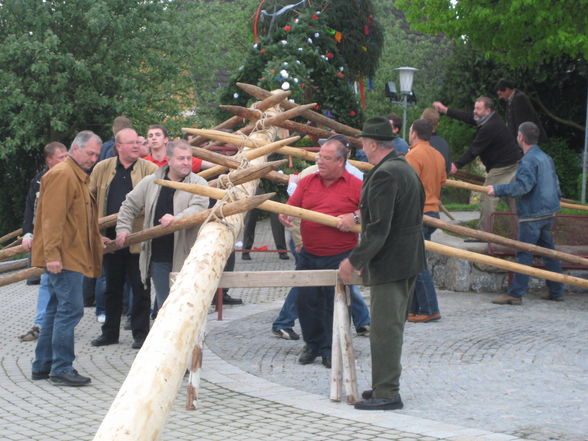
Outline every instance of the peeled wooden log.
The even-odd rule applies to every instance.
[[[470,237],[502,245],[519,250],[525,251],[533,254],[557,259],[583,266],[588,267],[588,259],[583,257],[519,241],[511,239],[495,234],[483,231],[452,224],[445,222],[430,216],[425,215],[423,218],[423,223],[430,226],[444,230],[453,232],[463,236]]]
[[[227,168],[236,169],[241,165],[241,162],[228,156],[209,151],[205,149],[197,148],[193,148],[193,156],[197,157],[204,160],[215,163]],[[275,171],[271,171],[265,175],[264,178],[276,182],[284,184],[288,184],[288,176]],[[208,181],[209,186],[216,186],[214,181]]]
[[[451,179],[448,179],[445,184],[445,186],[464,189],[466,190],[478,192],[486,194],[487,192],[486,186],[477,185],[455,180]],[[588,206],[586,205],[573,204],[561,201],[560,202],[560,207],[588,211]]]
[[[210,304],[216,290],[227,259],[233,249],[242,224],[243,214],[226,217],[223,221],[211,221],[201,227],[197,240],[170,290],[168,298],[158,312],[158,317],[149,333],[116,397],[95,436],[94,441],[130,441],[157,440],[160,436],[180,385],[198,337],[203,329]],[[257,132],[250,137],[257,143],[266,144],[277,135],[274,128],[261,132]],[[259,182],[255,180],[242,185],[245,194],[254,194]],[[265,160],[259,157],[255,163],[261,163]]]
[[[20,245],[7,248],[0,250],[0,261],[8,260],[13,257],[25,253],[29,253]],[[106,216],[99,219],[99,228],[107,228],[116,224],[117,215],[113,213],[112,215]]]
[[[4,249],[10,248],[21,245],[22,243],[22,237],[19,237],[14,241],[4,247]]]
[[[425,241],[425,246],[427,250],[452,257],[457,257],[476,262],[483,263],[503,269],[545,279],[585,288],[588,288],[588,280],[553,272],[542,270],[497,258],[439,244],[429,241]],[[258,208],[277,213],[298,217],[332,227],[336,227],[338,221],[337,217],[328,215],[283,204],[271,200],[260,204]],[[224,194],[223,190],[209,188],[205,186],[200,186],[196,184],[188,184],[158,180],[158,183],[174,188],[218,199],[222,198]],[[360,225],[355,225],[352,231],[356,232],[360,232]]]
[[[15,273],[4,277],[0,277],[0,287],[4,286],[24,280],[29,278],[41,276],[46,270],[43,268],[32,267]]]
[[[275,161],[258,165],[254,165],[246,168],[235,170],[226,175],[222,175],[217,179],[208,182],[208,186],[215,187],[226,188],[229,184],[236,186],[255,179],[259,179],[267,176],[272,173],[280,176],[284,176],[286,184],[288,182],[288,178],[286,175],[278,173],[275,170],[283,165],[287,162],[287,158],[282,160]]]
[[[313,103],[299,106],[284,112],[282,112],[269,118],[265,118],[262,122],[263,124],[262,128],[268,127],[285,121],[289,119],[297,117],[306,110],[314,107],[317,103]],[[221,105],[220,108],[243,118],[253,121],[258,121],[262,120],[263,114],[261,111],[233,105]]]
[[[293,147],[281,147],[277,152],[281,154],[296,157],[311,162],[315,162],[317,157],[317,153],[312,152],[305,150],[301,148]],[[356,167],[361,170],[366,171],[372,169],[373,165],[367,162],[354,160],[348,160],[348,162]]]
[[[481,185],[483,184],[485,180],[484,177],[469,173],[462,170],[457,170],[455,174],[453,176],[458,179],[462,181],[474,184]]]
[[[20,228],[5,235],[1,237],[0,238],[0,244],[12,239],[18,236],[23,232],[22,228]]]
[[[361,131],[328,118],[320,114],[310,110],[307,110],[300,115],[305,118],[320,125],[326,126],[334,130],[338,133],[351,136],[354,136],[362,132]],[[236,85],[249,94],[259,99],[263,99],[274,93],[250,84],[236,82]],[[297,104],[286,101],[282,105],[287,109],[295,108]]]
[[[278,141],[264,145],[261,147],[243,152],[243,156],[249,161],[266,156],[284,146],[296,141],[301,138],[297,137],[291,137]],[[229,169],[226,167],[220,166],[216,166],[198,173],[198,175],[206,179],[209,179],[220,174],[225,173]]]
[[[266,98],[254,104],[253,107],[264,112],[267,109],[275,106],[288,97],[291,93],[291,91],[277,91]],[[243,123],[243,119],[237,116],[234,116],[213,128],[213,130],[231,129]],[[190,144],[194,146],[200,145],[208,140],[209,138],[199,135],[191,140]]]
[[[2,262],[0,265],[0,273],[3,273],[17,270],[21,269],[26,268],[29,266],[29,262],[27,258],[6,262]]]

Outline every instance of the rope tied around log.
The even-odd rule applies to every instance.
[[[261,131],[266,129],[265,124],[265,122],[268,118],[268,114],[265,112],[258,109],[251,109],[255,112],[259,114],[259,118],[255,123],[253,130],[254,131]]]
[[[217,222],[221,223],[229,228],[233,234],[235,241],[239,232],[237,228],[226,220],[226,216],[224,212],[224,206],[229,203],[234,202],[242,198],[243,194],[246,198],[249,194],[242,187],[233,185],[229,174],[219,176],[219,183],[224,176],[226,187],[226,192],[223,198],[218,200],[209,214],[202,224],[202,227],[209,222]]]

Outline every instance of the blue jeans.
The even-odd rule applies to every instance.
[[[330,286],[321,287],[297,287],[296,305],[303,337],[307,347],[310,351],[323,356],[330,356],[331,352],[334,296],[334,287]],[[299,262],[296,269],[301,270],[338,269],[340,262],[349,255],[351,250],[332,256],[318,256],[307,253],[303,247],[299,256]]]
[[[95,286],[95,301],[96,305],[95,312],[96,316],[98,316],[105,313],[105,297],[106,281],[106,277],[103,269],[103,274],[98,278],[96,279]]]
[[[158,262],[152,261],[150,265],[150,272],[156,292],[157,309],[160,309],[163,305],[169,294],[170,287],[169,278],[172,268],[172,262]]]
[[[431,315],[440,313],[435,289],[431,274],[428,268],[426,268],[416,276],[415,289],[410,309],[410,313],[420,315]],[[436,228],[423,224],[423,235],[425,240],[431,240],[431,237]],[[425,215],[439,219],[440,217],[438,212],[426,212]]]
[[[41,327],[41,332],[36,346],[35,357],[32,368],[33,372],[50,372],[50,375],[59,375],[71,371],[73,362],[75,358],[74,345],[74,329],[83,316],[84,306],[82,289],[83,275],[77,272],[65,270],[58,274],[45,273],[47,274],[50,297]]]
[[[554,249],[552,234],[552,229],[554,218],[551,217],[547,219],[532,221],[519,222],[519,227],[518,240],[524,242],[537,245],[545,248]],[[508,294],[514,297],[522,297],[528,289],[529,276],[523,274],[515,273],[512,283],[508,289]],[[560,297],[564,295],[563,283],[545,280],[551,297]],[[547,257],[543,257],[546,270],[561,273],[561,268],[559,260]],[[533,255],[527,252],[519,251],[517,254],[517,262],[524,265],[532,265],[533,261]]]
[[[298,315],[296,308],[296,287],[291,288],[286,297],[283,305],[276,320],[272,323],[272,330],[276,331],[282,329],[293,328]],[[351,302],[351,313],[354,325],[356,330],[364,326],[370,325],[370,321],[369,310],[364,300],[358,287],[354,285],[350,286]],[[289,244],[290,250],[294,256],[296,263],[298,263],[299,256],[295,249],[293,240],[290,238]]]
[[[40,327],[41,327],[46,309],[50,299],[50,294],[48,284],[48,277],[46,273],[41,275],[40,280],[36,310],[36,315],[34,323]]]

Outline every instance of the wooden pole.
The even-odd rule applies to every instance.
[[[297,137],[292,137],[264,145],[261,147],[251,150],[247,150],[243,152],[246,159],[250,161],[267,155],[290,143],[294,142],[301,138]],[[229,169],[226,167],[216,166],[198,173],[198,175],[206,179],[209,179],[220,174],[224,173]]]
[[[361,132],[361,131],[328,118],[320,114],[310,110],[307,110],[300,115],[305,118],[320,125],[328,127],[334,130],[338,133],[351,136],[355,136]],[[259,99],[263,99],[274,93],[250,84],[242,83],[237,82],[236,85],[249,94]],[[282,104],[285,109],[291,109],[297,106],[297,104],[286,101]]]
[[[114,241],[109,242],[104,249],[104,253],[109,253],[136,243],[162,236],[178,230],[188,228],[201,223],[205,221],[214,208],[183,218],[175,220],[171,225],[164,227],[160,225],[138,232],[130,234],[122,247],[118,247]],[[219,217],[229,216],[245,212],[257,207],[261,203],[267,200],[275,194],[269,193],[241,200],[224,205],[222,211],[214,214]],[[44,268],[33,267],[13,274],[9,276],[0,278],[0,287],[24,280],[30,277],[39,276],[45,272]]]
[[[426,215],[423,218],[423,223],[430,226],[459,234],[463,236],[470,237],[524,251],[537,255],[544,256],[572,263],[583,266],[588,267],[588,259],[583,257],[551,249],[540,247],[539,246],[511,239],[495,234],[479,230],[451,224]]]
[[[277,91],[266,98],[258,102],[253,105],[254,108],[262,111],[275,106],[288,97],[291,93],[291,91]],[[243,119],[237,116],[234,116],[213,128],[213,130],[231,129],[243,123]],[[198,135],[190,141],[191,146],[197,146],[202,144],[210,138]]]
[[[21,259],[9,262],[3,262],[0,266],[0,273],[3,273],[17,270],[21,269],[26,268],[30,265],[27,258],[23,258],[25,259]]]
[[[0,250],[0,261],[10,260],[9,259],[20,254],[29,254],[21,245],[16,245],[18,246],[14,246]],[[99,228],[107,228],[116,224],[117,214],[106,216],[99,219]]]
[[[471,191],[480,192],[486,194],[487,190],[485,186],[478,185],[464,182],[451,179],[448,179],[445,184],[445,186],[464,189]],[[586,205],[573,204],[561,201],[560,202],[560,206],[564,208],[568,208],[572,209],[588,211],[588,206]]]
[[[288,183],[288,176],[276,172],[275,170],[286,163],[288,159],[283,159],[281,160],[275,161],[232,171],[227,175],[222,175],[217,179],[209,181],[208,186],[215,187],[226,188],[231,185],[233,186],[240,185],[254,179],[259,179],[262,177],[266,177],[271,174],[274,174],[284,176],[285,181],[280,180],[280,183]]]
[[[355,404],[359,398],[355,365],[355,359],[350,328],[349,306],[350,300],[344,290],[339,278],[337,278],[335,299],[334,314],[337,318],[338,330],[337,334],[338,339],[333,341],[333,346],[336,345],[340,347],[339,352],[341,359],[343,384],[345,389],[347,404]]]
[[[197,240],[170,290],[168,298],[158,313],[158,318],[137,355],[128,375],[96,434],[94,441],[128,441],[157,440],[160,436],[180,385],[191,354],[204,325],[210,304],[226,262],[232,250],[242,224],[243,214],[226,217],[222,222],[212,221],[201,226]],[[276,136],[275,128],[250,135],[255,143],[266,144]],[[254,194],[259,182],[255,180],[241,185],[246,194]],[[263,158],[257,158],[257,163],[264,162]]]
[[[452,257],[457,257],[476,262],[480,262],[479,258],[483,258],[483,263],[507,270],[545,279],[581,287],[588,288],[588,280],[549,271],[536,269],[532,267],[511,262],[505,260],[468,251],[464,255],[464,250],[438,244],[430,241],[425,241],[425,246],[427,250]],[[338,221],[337,217],[332,216],[283,204],[271,200],[261,203],[258,208],[277,213],[279,213],[301,218],[333,227],[336,227]],[[221,199],[224,195],[223,190],[215,189],[195,184],[187,184],[160,180],[155,181],[166,186],[210,197],[217,199]],[[356,232],[360,232],[360,225],[355,225],[352,231]]]
[[[5,235],[1,237],[0,238],[0,244],[12,239],[16,237],[21,234],[22,234],[23,231],[22,228],[20,228]]]

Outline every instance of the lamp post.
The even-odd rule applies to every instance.
[[[418,69],[411,67],[401,67],[394,69],[399,72],[399,77],[401,101],[398,101],[398,95],[394,81],[386,83],[386,88],[385,95],[391,99],[392,104],[399,104],[403,106],[403,138],[406,139],[407,111],[408,105],[412,104],[416,104],[416,98],[412,90],[412,86],[414,74]]]

